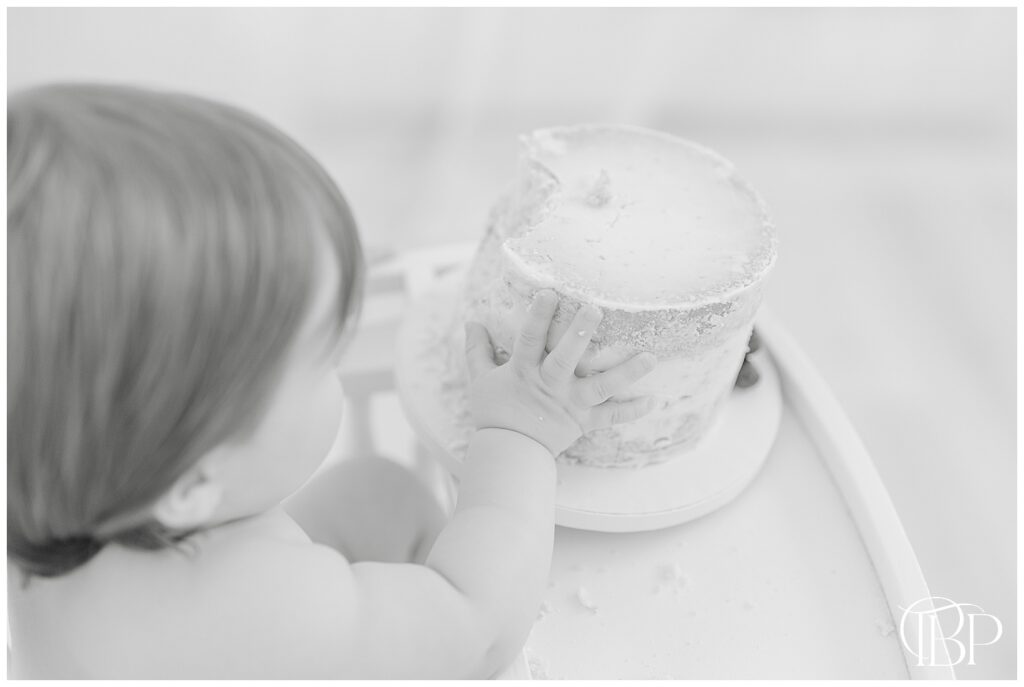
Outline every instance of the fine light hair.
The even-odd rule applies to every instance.
[[[313,298],[318,232],[333,248],[341,274],[335,336],[347,336],[359,315],[364,271],[362,252],[351,211],[330,177],[300,146],[265,122],[235,108],[196,97],[113,85],[62,84],[37,88],[10,96],[8,109],[8,557],[29,575],[56,576],[83,564],[108,542],[153,549],[177,540],[151,520],[133,521],[210,449],[250,431],[258,423],[283,358]]]

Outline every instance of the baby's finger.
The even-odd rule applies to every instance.
[[[573,373],[588,345],[603,315],[602,311],[596,307],[588,304],[580,307],[576,313],[571,324],[554,349],[546,358],[542,366],[542,372],[554,378],[563,378]]]
[[[557,298],[554,292],[548,288],[537,292],[528,311],[528,315],[514,347],[511,359],[514,365],[529,368],[539,365],[545,348],[549,329],[557,304]]]
[[[475,379],[481,374],[497,366],[493,359],[493,350],[488,330],[481,324],[477,322],[467,322],[465,326],[466,342],[466,357],[471,379]]]
[[[607,400],[616,394],[624,391],[637,381],[651,372],[656,365],[657,359],[653,354],[645,352],[637,355],[630,359],[604,372],[590,376],[577,382],[577,389],[578,399],[587,406],[595,406]]]
[[[655,406],[655,400],[650,397],[643,397],[624,401],[607,401],[591,409],[590,421],[588,430],[633,421],[651,412]]]

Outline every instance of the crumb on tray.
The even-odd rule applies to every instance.
[[[597,605],[590,596],[589,592],[582,586],[577,589],[576,597],[581,606],[594,613],[597,613]]]

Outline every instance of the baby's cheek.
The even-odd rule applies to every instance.
[[[318,400],[315,412],[318,416],[316,431],[318,439],[318,448],[321,455],[325,456],[335,442],[340,429],[345,407],[345,397],[341,385],[334,374],[326,382]]]

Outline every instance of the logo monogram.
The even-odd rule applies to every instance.
[[[919,600],[903,610],[899,628],[901,640],[908,652],[916,657],[918,666],[941,667],[952,667],[967,659],[967,665],[975,665],[975,647],[993,644],[1001,638],[1003,631],[1002,623],[996,616],[986,613],[976,604],[958,604],[945,597],[932,597]],[[950,635],[944,636],[939,621],[940,612],[945,617],[955,616],[955,626]],[[978,633],[984,630],[988,635],[994,623],[994,637],[987,641],[978,641]],[[950,663],[937,662],[948,651]],[[950,644],[957,648],[957,654],[954,659]],[[977,609],[977,612],[966,612],[965,609]],[[960,638],[966,630],[966,637]],[[990,619],[991,623],[981,619]]]

